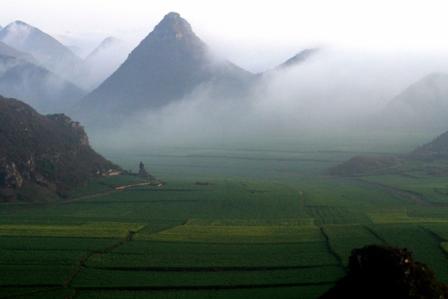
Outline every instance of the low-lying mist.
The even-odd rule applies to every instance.
[[[219,146],[255,142],[259,144],[276,142],[284,137],[288,137],[299,140],[311,135],[317,138],[355,133],[369,139],[368,135],[358,132],[372,132],[376,127],[377,117],[392,99],[413,83],[433,72],[448,72],[448,62],[443,55],[427,55],[427,53],[380,52],[335,48],[325,48],[320,50],[305,61],[291,67],[279,67],[258,75],[245,95],[239,97],[217,96],[212,83],[200,85],[190,94],[182,99],[162,108],[155,110],[142,111],[126,117],[126,121],[112,129],[95,129],[87,127],[94,145],[109,150],[121,150],[157,148],[168,146]]]

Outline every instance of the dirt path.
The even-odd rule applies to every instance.
[[[161,187],[164,185],[160,183],[147,182],[143,182],[141,183],[140,183],[110,187],[113,189],[105,191],[91,194],[90,194],[77,197],[61,202],[62,204],[66,204],[84,200],[89,199],[100,197],[120,192],[133,187],[146,186],[156,186]]]

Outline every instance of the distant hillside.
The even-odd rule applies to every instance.
[[[448,118],[446,117],[448,113],[448,74],[439,73],[435,73],[427,76],[410,86],[392,100],[386,108],[376,118],[379,123],[386,126],[405,128],[410,129],[443,129],[448,127]]]
[[[24,103],[17,100],[0,97],[0,139],[2,143],[0,150],[0,200],[25,200],[29,201],[38,200],[47,200],[64,194],[67,190],[84,183],[89,179],[99,175],[111,169],[119,168],[95,152],[89,145],[88,138],[80,124],[61,114],[43,116]]]
[[[96,88],[99,85],[118,69],[119,66],[125,61],[131,50],[129,48],[126,43],[113,37],[108,37],[101,42],[85,59],[85,63],[89,70],[89,78],[88,82],[90,82],[92,88]]]
[[[420,147],[411,153],[411,157],[421,159],[428,159],[432,160],[439,159],[448,159],[448,131],[439,136],[431,142]]]
[[[165,106],[181,99],[200,86],[209,85],[219,96],[239,94],[246,87],[248,81],[255,76],[225,60],[213,58],[206,44],[196,36],[188,22],[176,13],[169,13],[139,45],[132,52],[124,63],[103,83],[99,87],[86,97],[80,109],[79,116],[90,120],[100,118],[108,115],[116,122],[120,116],[128,117],[130,113],[140,111],[144,109],[153,109]]]
[[[29,104],[33,105],[39,112],[47,113],[66,112],[85,95],[85,92],[76,86],[44,68],[31,63],[25,60],[9,56],[0,55],[0,95],[22,99]]]
[[[410,163],[439,160],[448,161],[448,133],[447,131],[430,142],[416,149],[410,153],[392,156],[356,156],[330,169],[330,173],[334,175],[348,176],[369,175],[380,173],[389,173],[397,169],[397,167],[404,166]],[[425,167],[425,172],[429,174],[448,174],[448,168],[442,163],[436,167],[433,165]]]
[[[355,156],[347,161],[340,164],[330,169],[330,173],[334,175],[349,176],[355,176],[368,174],[372,174],[379,171],[384,172],[385,170],[398,165],[401,161],[398,157],[392,156]]]

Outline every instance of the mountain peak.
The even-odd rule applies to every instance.
[[[153,32],[159,34],[164,37],[174,37],[177,39],[181,39],[187,36],[194,35],[191,25],[183,18],[181,17],[179,13],[171,12],[166,15],[159,24],[155,28]]]
[[[23,21],[19,20],[16,20],[10,24],[13,24],[27,26],[31,27],[31,26]]]
[[[36,28],[23,21],[19,20],[16,20],[12,22],[5,27],[4,30],[11,31],[25,30],[29,31]]]
[[[170,12],[166,15],[165,15],[164,19],[169,18],[167,19],[172,19],[181,18],[180,14],[176,12]]]

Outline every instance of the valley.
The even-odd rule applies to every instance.
[[[266,1],[248,4],[240,1],[138,1],[64,0],[64,4],[50,0],[14,0],[1,6],[0,25],[0,299],[360,299],[448,299],[448,79],[448,44],[443,40],[446,6],[374,1],[370,5],[338,2],[334,4],[309,1]]]
[[[354,153],[339,151],[317,151],[249,150],[195,149],[165,149],[163,154],[123,156],[119,161],[124,168],[132,168],[136,160],[142,160],[152,174],[166,182],[164,186],[144,186],[138,177],[121,176],[97,178],[84,187],[74,189],[66,201],[43,204],[20,202],[0,204],[0,264],[11,274],[0,279],[0,298],[246,298],[250,297],[271,298],[317,298],[345,274],[350,250],[370,244],[387,244],[411,249],[417,259],[428,264],[442,281],[448,282],[448,191],[448,177],[420,176],[410,173],[353,177],[343,177],[328,175],[329,168],[344,161]],[[115,187],[136,184],[121,191]]]

